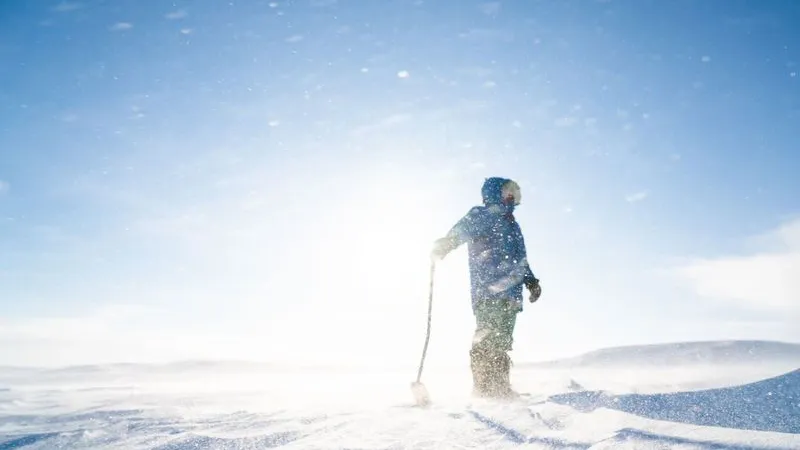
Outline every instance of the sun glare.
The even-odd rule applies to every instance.
[[[413,360],[423,337],[426,316],[430,249],[433,241],[442,231],[434,227],[429,210],[432,202],[423,187],[402,185],[391,180],[360,181],[355,185],[362,186],[344,198],[329,198],[316,226],[318,233],[313,238],[313,247],[304,270],[308,277],[311,316],[303,320],[315,322],[306,325],[315,332],[304,336],[303,348],[316,350],[317,356],[329,361],[360,363],[367,354],[370,360],[381,359],[396,363],[396,352],[408,352],[407,360]]]

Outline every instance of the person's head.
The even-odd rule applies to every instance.
[[[502,203],[507,205],[512,204],[517,207],[521,202],[521,193],[520,186],[516,182],[512,180],[508,180],[503,186],[501,194],[502,199]]]
[[[485,180],[482,189],[482,197],[485,205],[502,205],[513,211],[514,207],[521,203],[521,191],[519,185],[514,181],[510,179],[499,177],[490,177]]]

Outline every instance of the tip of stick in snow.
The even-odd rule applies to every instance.
[[[426,406],[430,404],[430,397],[426,388],[421,382],[411,382],[411,388],[414,398],[416,406]]]

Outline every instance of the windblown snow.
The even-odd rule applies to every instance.
[[[195,362],[161,365],[126,364],[55,369],[0,368],[0,450],[68,448],[85,449],[157,449],[161,450],[286,448],[291,449],[500,449],[504,448],[581,449],[800,449],[800,344],[736,341],[732,342],[702,342],[606,349],[571,359],[541,364],[517,364],[512,373],[514,387],[531,395],[514,403],[470,399],[469,369],[426,373],[423,379],[435,403],[427,408],[412,407],[410,385],[416,371],[352,371],[292,368],[253,363]]]

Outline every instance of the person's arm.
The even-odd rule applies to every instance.
[[[524,238],[520,232],[520,241],[521,263],[524,267],[525,272],[523,278],[523,282],[531,294],[530,301],[533,302],[537,301],[541,294],[541,287],[539,283],[539,279],[534,275],[527,258],[527,253]]]
[[[539,281],[535,276],[526,258],[524,259],[525,273],[523,281],[525,285],[529,286],[535,283],[538,283]]]
[[[475,206],[465,215],[449,230],[445,236],[435,241],[432,256],[437,259],[441,259],[464,243],[475,237],[484,233],[489,228],[490,223],[487,217],[481,213],[481,208]]]

